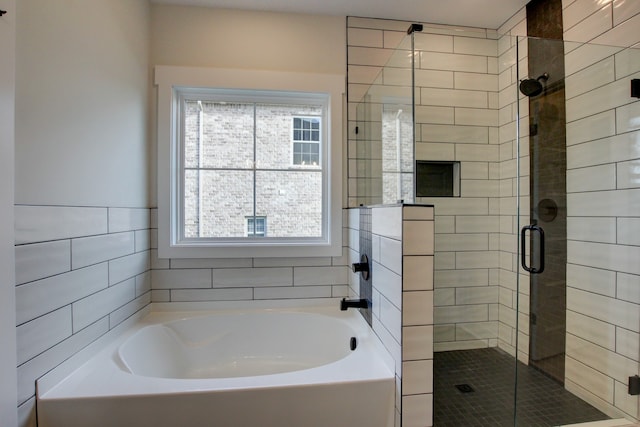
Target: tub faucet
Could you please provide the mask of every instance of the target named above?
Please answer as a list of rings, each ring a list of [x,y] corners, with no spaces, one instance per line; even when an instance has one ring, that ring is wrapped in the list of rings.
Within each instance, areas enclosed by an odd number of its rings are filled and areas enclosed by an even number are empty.
[[[362,299],[346,300],[344,297],[341,301],[340,306],[340,310],[345,311],[349,308],[368,308],[368,303],[367,299]]]

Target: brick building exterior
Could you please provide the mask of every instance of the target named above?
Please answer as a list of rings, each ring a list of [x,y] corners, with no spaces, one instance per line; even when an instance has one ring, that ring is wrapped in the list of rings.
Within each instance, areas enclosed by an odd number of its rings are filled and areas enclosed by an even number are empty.
[[[186,101],[184,131],[184,209],[185,237],[239,238],[247,236],[247,217],[265,217],[267,237],[316,237],[321,235],[322,195],[322,170],[320,165],[293,165],[293,118],[298,117],[321,117],[323,108],[313,105],[276,105],[244,103],[226,103],[207,101]]]

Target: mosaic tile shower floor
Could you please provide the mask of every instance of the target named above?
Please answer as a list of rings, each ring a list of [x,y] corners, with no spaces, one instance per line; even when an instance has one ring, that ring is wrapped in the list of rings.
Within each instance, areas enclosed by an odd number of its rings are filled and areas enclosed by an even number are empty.
[[[513,426],[514,389],[513,384],[515,369],[513,358],[501,350],[489,348],[486,349],[440,352],[434,354],[434,427],[472,427],[481,426],[502,427]],[[518,396],[517,427],[547,427],[609,419],[606,415],[567,391],[558,383],[535,369],[519,363],[518,372]],[[473,389],[470,393],[465,385],[469,386]]]

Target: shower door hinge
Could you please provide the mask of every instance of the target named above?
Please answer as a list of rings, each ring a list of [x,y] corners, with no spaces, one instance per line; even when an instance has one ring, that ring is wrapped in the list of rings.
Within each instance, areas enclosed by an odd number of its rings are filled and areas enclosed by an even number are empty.
[[[629,377],[628,390],[628,394],[631,395],[640,395],[640,376],[636,375],[635,376],[631,376]]]

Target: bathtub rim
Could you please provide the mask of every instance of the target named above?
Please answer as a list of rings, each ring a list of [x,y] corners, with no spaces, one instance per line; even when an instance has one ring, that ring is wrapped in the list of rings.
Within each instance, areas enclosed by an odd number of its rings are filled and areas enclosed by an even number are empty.
[[[36,400],[46,399],[48,394],[67,378],[108,348],[124,341],[129,336],[142,327],[157,322],[159,317],[164,321],[177,320],[185,316],[207,315],[214,311],[219,315],[225,311],[234,312],[241,310],[282,310],[293,311],[338,310],[340,298],[314,300],[260,300],[217,302],[186,302],[164,303],[151,303],[114,328],[109,331],[63,362],[41,377],[36,382]],[[374,331],[370,328],[369,333],[372,338],[371,344],[375,346],[384,363],[391,373],[395,376],[395,362],[391,354],[384,346]],[[362,323],[366,325],[366,321],[361,317]],[[356,311],[351,313],[360,316]]]

